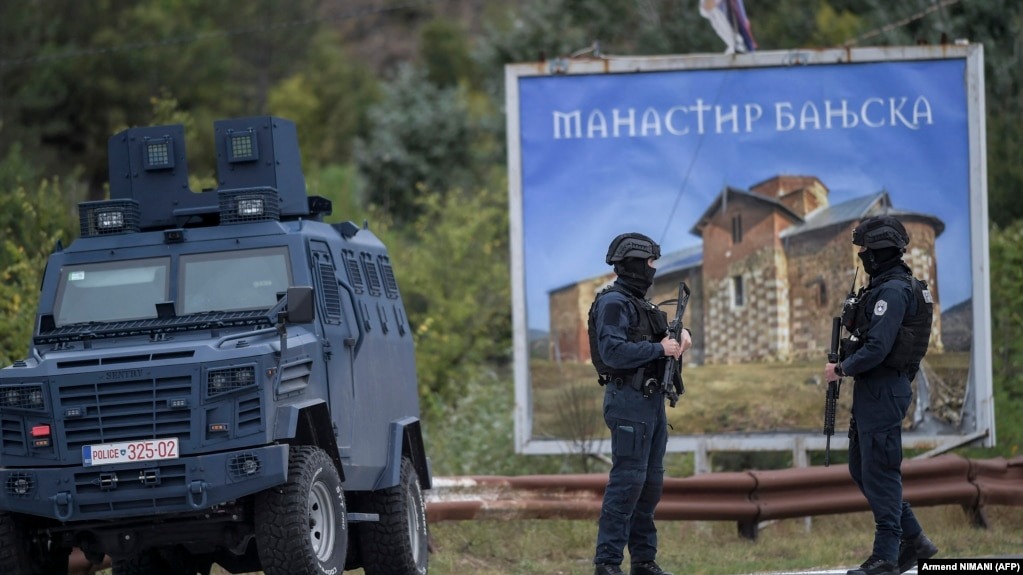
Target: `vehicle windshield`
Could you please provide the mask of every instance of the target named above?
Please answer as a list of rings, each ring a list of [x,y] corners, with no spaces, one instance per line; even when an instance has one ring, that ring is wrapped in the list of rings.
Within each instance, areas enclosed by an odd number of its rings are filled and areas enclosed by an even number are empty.
[[[184,315],[213,311],[234,311],[271,308],[277,301],[279,293],[285,293],[290,285],[290,269],[286,249],[282,247],[249,250],[183,255],[180,260],[177,314]]]
[[[71,265],[63,267],[54,310],[55,327],[95,322],[109,323],[158,318],[157,304],[175,300],[175,313],[179,316],[209,312],[227,312],[270,309],[278,300],[278,294],[286,292],[290,284],[291,271],[286,247],[182,255],[179,260],[177,291],[173,296],[170,287],[171,258],[167,257]]]
[[[113,322],[157,318],[157,304],[168,301],[169,291],[169,257],[148,259],[95,263],[65,266],[61,271],[61,279],[54,312],[56,327],[89,322]]]

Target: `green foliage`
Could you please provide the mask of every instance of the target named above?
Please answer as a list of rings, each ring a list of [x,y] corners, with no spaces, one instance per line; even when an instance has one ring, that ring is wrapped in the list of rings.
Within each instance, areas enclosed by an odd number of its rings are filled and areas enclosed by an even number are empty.
[[[26,186],[19,175],[30,173],[15,148],[0,164],[0,366],[7,366],[14,360],[24,357],[33,329],[38,298],[38,292],[47,256],[58,242],[69,243],[74,237],[74,221],[65,204],[66,191],[57,180]]]
[[[198,2],[191,0],[131,3],[108,1],[60,4],[3,3],[11,19],[0,18],[0,32],[12,32],[20,42],[0,53],[8,64],[0,66],[0,117],[5,119],[6,140],[21,141],[48,173],[63,175],[84,170],[94,199],[100,199],[106,178],[107,138],[121,128],[149,124],[151,98],[172,96],[204,126],[214,117],[265,114],[268,90],[286,76],[295,61],[303,61],[317,19],[310,17],[320,0],[294,0],[285,4],[268,0],[242,4]],[[302,29],[274,25],[286,21],[303,23]],[[193,167],[210,173],[213,160]]]
[[[820,20],[828,21],[826,13],[822,14],[823,8],[829,4],[823,0],[778,0],[773,9],[760,8],[759,13],[748,13],[753,32],[762,50],[791,49],[813,47],[830,47],[835,45],[822,45],[823,37],[815,38],[818,24]]]
[[[433,465],[433,471],[435,476],[452,476],[476,474],[511,475],[554,473],[570,471],[581,472],[579,457],[536,457],[515,454],[513,416],[515,403],[511,378],[503,370],[482,372],[459,382],[459,401],[455,403],[430,402],[432,406],[425,415],[425,439]]]
[[[284,79],[270,91],[268,106],[270,113],[293,120],[297,125],[304,164],[311,167],[348,162],[351,158],[353,140],[358,136],[365,136],[368,132],[367,110],[379,97],[379,85],[371,71],[349,56],[336,32],[324,29],[311,42],[309,56],[297,72]]]
[[[849,11],[838,11],[829,4],[825,3],[820,6],[815,16],[815,29],[812,35],[814,44],[821,46],[840,46],[847,40],[856,36],[862,26],[860,18]]]
[[[567,57],[575,53],[591,55],[596,46],[600,54],[649,54],[723,51],[723,45],[693,5],[679,3],[673,0],[656,0],[640,3],[629,0],[531,0],[517,4],[509,4],[505,11],[488,21],[486,31],[475,54],[481,68],[492,71],[487,84],[491,93],[500,94],[503,80],[503,66],[508,63],[532,62],[557,57]]]
[[[1023,444],[1023,423],[1018,416],[1023,410],[1023,291],[1019,290],[1023,282],[1023,220],[1004,228],[995,227],[990,236],[991,272],[991,300],[997,304],[992,306],[992,337],[996,406],[997,439],[1009,454],[1016,455]]]
[[[480,54],[482,65],[503,79],[501,71],[504,63],[538,61],[548,58],[567,55],[592,43],[594,38],[588,36],[585,31],[575,26],[572,16],[564,6],[564,0],[528,0],[506,10],[486,23],[486,31],[481,41]]]
[[[438,194],[450,189],[469,186],[472,182],[472,134],[466,96],[462,88],[440,88],[429,82],[422,70],[407,65],[401,67],[394,79],[385,87],[382,101],[368,112],[373,131],[367,138],[357,143],[356,158],[360,173],[365,182],[365,200],[393,217],[399,226],[415,219],[422,209],[420,199],[426,191]]]
[[[367,215],[356,193],[355,185],[356,175],[354,166],[347,164],[345,165],[332,165],[320,170],[306,171],[307,194],[320,196],[332,201],[332,214],[325,219],[332,222],[353,221],[360,224]]]
[[[508,219],[503,190],[482,189],[472,193],[455,190],[445,195],[421,193],[415,202],[421,214],[407,226],[394,226],[383,213],[373,220],[383,222],[381,234],[388,245],[416,341],[417,372],[424,406],[428,410],[457,405],[464,392],[465,383],[494,364],[507,362],[510,351],[510,289],[508,251]]]
[[[425,66],[428,80],[436,86],[444,88],[455,86],[462,83],[475,84],[478,75],[470,53],[469,39],[465,30],[458,22],[442,19],[437,19],[425,25],[421,34],[420,58]]]

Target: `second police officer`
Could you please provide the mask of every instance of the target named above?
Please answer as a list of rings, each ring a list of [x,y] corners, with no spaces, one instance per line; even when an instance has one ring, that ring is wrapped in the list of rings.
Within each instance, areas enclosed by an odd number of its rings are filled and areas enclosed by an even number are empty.
[[[692,345],[691,335],[683,329],[678,342],[667,336],[668,324],[666,314],[645,298],[655,273],[654,261],[660,257],[660,246],[649,237],[636,232],[618,235],[611,243],[605,261],[614,267],[617,277],[613,285],[598,294],[591,308],[588,322],[591,356],[604,390],[603,411],[605,422],[611,431],[612,464],[600,514],[594,563],[596,575],[620,575],[625,547],[629,549],[632,575],[668,575],[655,562],[658,544],[653,512],[662,495],[667,432],[664,392],[659,385],[668,356],[677,358]]]
[[[867,500],[876,522],[872,554],[860,567],[848,571],[849,575],[896,575],[917,566],[917,559],[933,557],[938,550],[926,536],[909,505],[902,497],[902,423],[911,401],[911,383],[927,350],[932,318],[932,301],[926,284],[915,279],[902,257],[911,238],[902,223],[890,214],[865,218],[853,231],[853,244],[859,247],[858,257],[871,280],[849,304],[843,314],[843,324],[852,336],[843,341],[843,359],[838,363],[826,363],[825,378],[830,382],[847,375],[854,378],[853,405],[849,433],[849,472]]]

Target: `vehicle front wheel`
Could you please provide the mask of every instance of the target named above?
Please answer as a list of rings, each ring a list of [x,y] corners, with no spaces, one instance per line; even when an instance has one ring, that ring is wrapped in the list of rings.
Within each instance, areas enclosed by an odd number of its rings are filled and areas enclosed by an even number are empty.
[[[333,462],[326,453],[315,447],[292,447],[290,454],[288,480],[285,484],[265,491],[257,496],[255,504],[255,536],[259,558],[265,575],[321,575],[342,573],[347,552],[348,536],[345,499],[339,474]]]
[[[402,457],[399,485],[374,492],[368,496],[368,511],[379,514],[379,522],[359,523],[359,541],[366,575],[425,575],[428,570],[428,532],[423,494],[415,468],[408,458]]]
[[[14,573],[28,575],[48,575],[52,573],[67,573],[69,562],[70,548],[47,548],[32,541],[29,531],[29,526],[16,514],[0,512],[0,574]]]

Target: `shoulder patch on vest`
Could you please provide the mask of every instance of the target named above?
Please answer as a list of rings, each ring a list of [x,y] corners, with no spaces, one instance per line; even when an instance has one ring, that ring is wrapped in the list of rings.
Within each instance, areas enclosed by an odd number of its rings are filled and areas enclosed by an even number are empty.
[[[924,301],[929,304],[933,303],[931,295],[929,290],[927,289],[923,289],[922,292]]]
[[[888,305],[886,301],[882,299],[877,301],[874,308],[873,314],[876,316],[883,316],[887,309]]]

